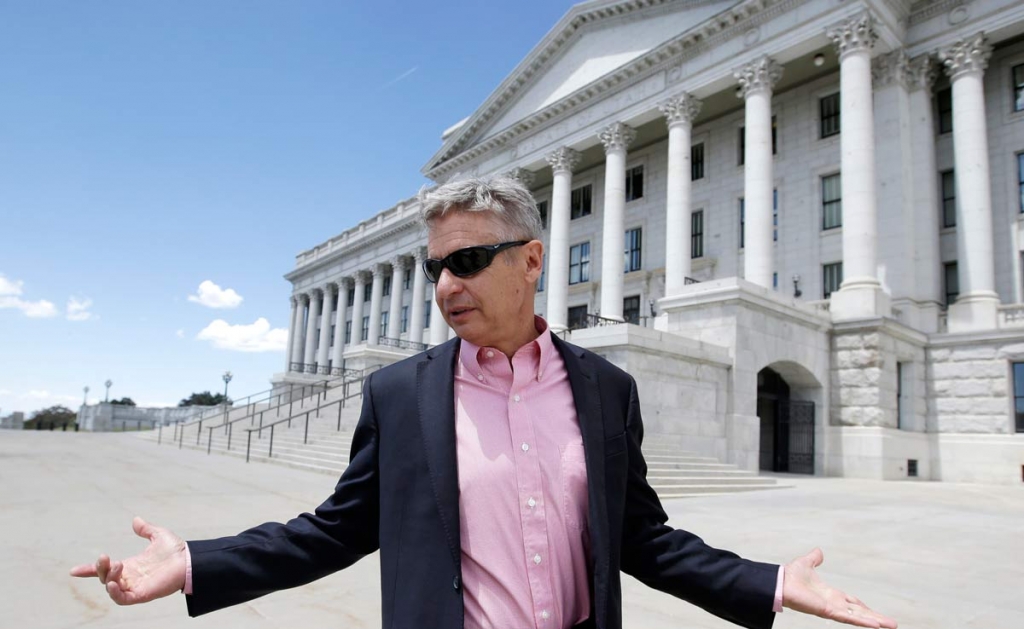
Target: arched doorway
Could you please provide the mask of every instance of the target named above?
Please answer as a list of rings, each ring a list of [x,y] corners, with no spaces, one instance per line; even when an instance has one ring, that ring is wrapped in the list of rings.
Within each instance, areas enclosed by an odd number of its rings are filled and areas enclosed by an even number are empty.
[[[767,366],[758,373],[757,414],[760,419],[760,469],[764,471],[814,474],[815,408],[813,401],[792,399],[790,386],[780,373]]]

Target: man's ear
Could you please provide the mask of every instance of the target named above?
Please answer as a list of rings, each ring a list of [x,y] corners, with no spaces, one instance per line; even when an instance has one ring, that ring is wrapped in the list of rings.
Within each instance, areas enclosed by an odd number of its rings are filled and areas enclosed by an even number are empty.
[[[526,277],[529,282],[534,282],[538,281],[543,269],[544,251],[544,247],[541,241],[537,240],[533,240],[522,246],[523,258],[526,265]]]

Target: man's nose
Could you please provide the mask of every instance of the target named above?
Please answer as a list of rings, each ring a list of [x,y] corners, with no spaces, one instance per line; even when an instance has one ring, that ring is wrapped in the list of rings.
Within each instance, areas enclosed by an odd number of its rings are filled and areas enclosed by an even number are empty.
[[[449,269],[446,268],[442,270],[435,287],[435,292],[439,300],[442,301],[448,297],[462,291],[463,285],[462,280],[451,273]]]

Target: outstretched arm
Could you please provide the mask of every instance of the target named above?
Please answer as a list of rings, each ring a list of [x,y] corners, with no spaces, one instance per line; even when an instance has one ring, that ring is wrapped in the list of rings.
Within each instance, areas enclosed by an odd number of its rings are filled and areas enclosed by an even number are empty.
[[[819,549],[814,549],[808,554],[793,561],[786,565],[783,594],[783,606],[791,609],[846,624],[877,629],[896,629],[897,625],[896,621],[872,610],[856,597],[847,594],[824,583],[818,576],[814,569],[823,563],[823,552]]]
[[[128,605],[147,602],[179,591],[184,587],[186,568],[186,546],[184,540],[167,529],[147,523],[141,517],[135,517],[132,524],[134,532],[140,537],[148,539],[150,543],[142,553],[122,561],[113,561],[106,555],[101,555],[95,564],[86,564],[73,567],[70,572],[71,576],[87,578],[96,577],[104,584],[111,599],[119,605]]]

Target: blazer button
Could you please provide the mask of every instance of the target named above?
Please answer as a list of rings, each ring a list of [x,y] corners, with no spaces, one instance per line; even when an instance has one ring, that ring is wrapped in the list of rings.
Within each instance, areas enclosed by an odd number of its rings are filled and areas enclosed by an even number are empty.
[[[453,578],[453,588],[455,591],[459,591],[461,586],[461,581],[460,577],[457,575]]]

